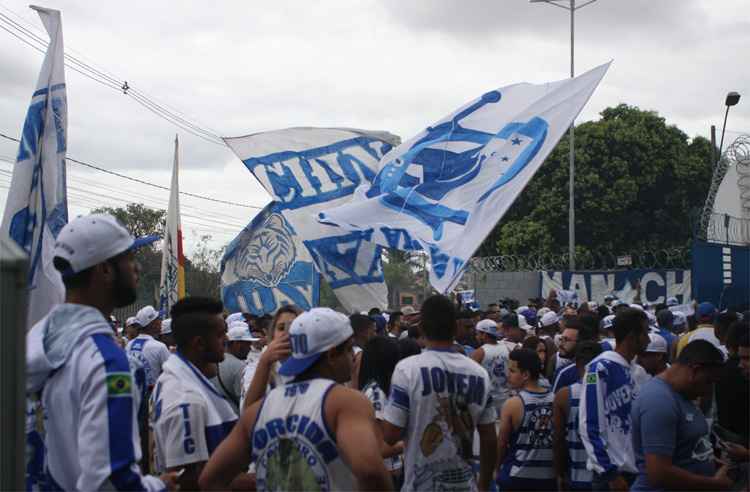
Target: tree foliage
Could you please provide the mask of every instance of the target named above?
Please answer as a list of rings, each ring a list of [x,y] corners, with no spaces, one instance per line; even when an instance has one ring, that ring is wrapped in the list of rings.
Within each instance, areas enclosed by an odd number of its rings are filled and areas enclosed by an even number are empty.
[[[575,165],[576,244],[578,252],[609,250],[620,254],[636,250],[684,246],[691,240],[693,219],[704,203],[712,176],[710,142],[701,136],[690,140],[677,126],[669,125],[657,113],[622,104],[604,110],[599,121],[586,122],[575,128]],[[505,216],[483,243],[478,255],[563,253],[567,251],[568,237],[568,218],[569,140],[566,134],[561,140]]]

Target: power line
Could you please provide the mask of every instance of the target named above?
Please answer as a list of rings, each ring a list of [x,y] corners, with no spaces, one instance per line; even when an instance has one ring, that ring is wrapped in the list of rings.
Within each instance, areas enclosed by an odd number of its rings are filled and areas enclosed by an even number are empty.
[[[180,111],[169,108],[166,104],[160,104],[144,92],[133,87],[127,81],[121,80],[103,70],[98,69],[68,53],[64,53],[65,66],[109,88],[123,93],[154,114],[164,119],[189,133],[213,144],[224,147],[226,145],[216,131],[204,128],[182,116]],[[44,49],[50,44],[46,40],[4,14],[0,12],[0,28],[41,53],[45,53]],[[9,8],[0,5],[5,10],[11,13],[20,19],[25,20]],[[27,21],[23,21],[30,25]]]
[[[88,163],[70,157],[66,157],[66,160],[102,172],[145,185],[160,189],[170,191],[169,187],[164,186],[122,174]],[[261,210],[263,207],[256,206],[225,200],[210,197],[184,191],[178,192],[182,195],[188,196],[222,204],[254,209]],[[12,137],[2,133],[0,133],[0,137],[19,143],[21,142],[18,138]]]

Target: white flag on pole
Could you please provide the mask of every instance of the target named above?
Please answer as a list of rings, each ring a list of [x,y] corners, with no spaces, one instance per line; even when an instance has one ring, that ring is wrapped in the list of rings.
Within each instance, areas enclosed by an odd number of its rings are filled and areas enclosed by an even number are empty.
[[[392,150],[381,161],[380,169],[372,184],[366,183],[357,188],[351,202],[337,207],[330,207],[318,215],[321,222],[353,231],[370,231],[373,242],[389,247],[413,250],[415,242],[431,256],[430,282],[440,292],[449,292],[458,281],[469,259],[516,199],[588,100],[609,67],[608,62],[575,78],[544,84],[519,83],[486,93]]]
[[[183,244],[179,202],[179,150],[178,139],[176,135],[172,178],[170,190],[170,197],[167,214],[165,231],[162,249],[162,261],[160,285],[160,310],[164,316],[168,317],[172,306],[180,299],[185,297],[185,281]]]
[[[60,275],[55,269],[53,263],[53,249],[56,235],[68,221],[65,159],[67,135],[67,107],[63,52],[63,40],[60,11],[32,6],[38,13],[51,39],[27,113],[2,221],[0,233],[14,241],[30,255],[27,330],[48,313],[51,308],[64,300],[64,289]]]

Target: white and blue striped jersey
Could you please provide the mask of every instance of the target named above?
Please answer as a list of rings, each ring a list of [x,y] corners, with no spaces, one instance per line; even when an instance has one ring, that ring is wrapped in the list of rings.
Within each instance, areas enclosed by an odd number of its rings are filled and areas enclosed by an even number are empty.
[[[554,393],[547,391],[538,393],[522,390],[517,393],[523,404],[523,416],[520,426],[512,433],[509,448],[504,461],[501,465],[500,474],[498,481],[502,487],[503,482],[510,481],[514,479],[542,481],[548,481],[555,478],[553,463],[553,447],[552,410],[554,398]]]
[[[409,357],[398,363],[392,376],[391,391],[384,415],[385,421],[405,430],[405,483],[403,489],[416,491],[429,490],[477,490],[477,484],[472,467],[474,431],[478,425],[494,424],[497,414],[489,392],[490,380],[486,370],[474,361],[449,349],[445,350],[428,349],[421,354]]]
[[[162,490],[166,486],[156,477],[142,476],[137,463],[141,457],[141,447],[136,418],[137,412],[135,387],[126,355],[111,335],[95,334],[81,341],[65,364],[49,378],[45,386],[42,399],[47,417],[45,421],[46,431],[48,486],[54,490],[95,490],[104,489],[127,490]]]
[[[146,386],[149,390],[155,385],[158,378],[162,371],[162,366],[170,356],[170,352],[165,344],[146,334],[140,334],[128,343],[125,350],[129,358],[133,358],[141,364],[144,370]]]
[[[255,464],[258,491],[273,490],[310,490],[349,491],[355,489],[356,481],[352,471],[339,452],[334,435],[325,420],[324,411],[326,398],[330,390],[337,384],[323,378],[284,384],[270,391],[261,404],[253,428],[250,432],[251,462]]]
[[[570,485],[573,490],[591,490],[591,485],[593,477],[593,473],[587,469],[587,454],[580,437],[579,424],[579,415],[580,395],[582,388],[582,384],[578,382],[569,386],[569,407],[568,416],[566,424],[566,440],[569,453],[569,467]]]
[[[632,442],[632,428],[631,411],[633,400],[637,397],[638,383],[633,376],[635,363],[630,363],[615,351],[605,351],[590,362],[586,368],[580,400],[579,417],[579,427],[581,438],[587,453],[587,468],[606,478],[620,472],[637,473]]]

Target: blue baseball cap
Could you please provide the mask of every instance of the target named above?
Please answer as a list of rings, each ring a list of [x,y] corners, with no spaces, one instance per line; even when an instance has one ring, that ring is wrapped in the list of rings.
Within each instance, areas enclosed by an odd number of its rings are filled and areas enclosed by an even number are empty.
[[[284,376],[296,376],[301,374],[313,365],[326,351],[339,345],[353,336],[353,331],[348,317],[329,308],[314,308],[303,313],[294,319],[288,332],[290,337],[292,349],[292,354],[280,367],[278,373]]]
[[[699,319],[708,317],[713,318],[716,312],[715,306],[710,302],[703,302],[698,305],[697,313]]]

